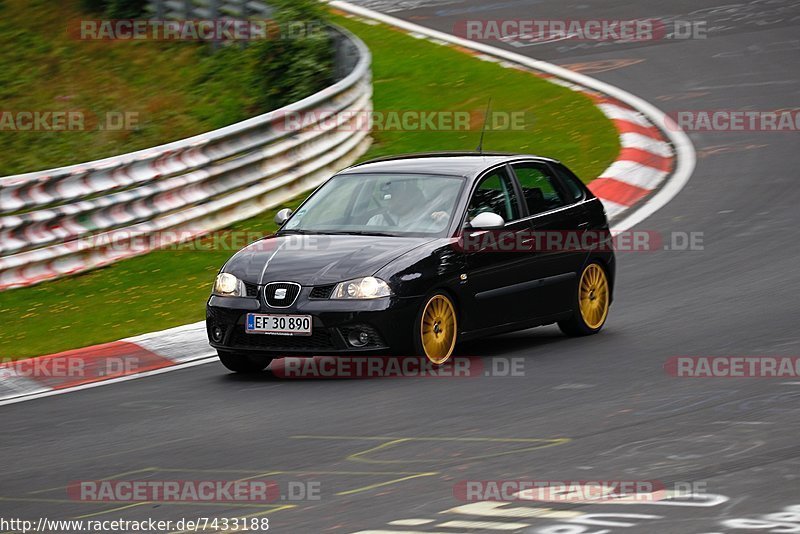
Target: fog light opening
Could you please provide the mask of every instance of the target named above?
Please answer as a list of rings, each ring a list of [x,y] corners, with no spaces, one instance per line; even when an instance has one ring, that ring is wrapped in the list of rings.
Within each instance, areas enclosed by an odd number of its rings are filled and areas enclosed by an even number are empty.
[[[214,326],[210,328],[211,336],[211,337],[213,341],[218,343],[221,342],[224,336],[224,332],[222,328],[219,326]]]
[[[348,342],[351,346],[356,347],[362,347],[368,344],[370,340],[369,334],[362,330],[352,330],[348,335]]]

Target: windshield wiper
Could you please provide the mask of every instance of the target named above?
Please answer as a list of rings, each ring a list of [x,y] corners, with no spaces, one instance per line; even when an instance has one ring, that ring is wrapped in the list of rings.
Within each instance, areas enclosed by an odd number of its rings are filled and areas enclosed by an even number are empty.
[[[276,235],[297,234],[304,234],[302,235],[308,234],[308,232],[304,230],[290,229],[279,229],[276,233]]]
[[[331,235],[354,235],[375,236],[394,237],[398,237],[398,235],[393,233],[374,231],[357,231],[346,231],[324,232]]]
[[[361,235],[376,236],[397,237],[397,234],[387,233],[388,232],[368,231],[336,231],[318,230],[288,229],[286,230],[280,230],[276,233],[279,235],[295,234],[302,235]]]
[[[280,230],[276,233],[279,235],[295,234],[300,235],[310,235],[321,234],[325,234],[328,232],[314,230],[292,229],[288,229],[284,230]]]

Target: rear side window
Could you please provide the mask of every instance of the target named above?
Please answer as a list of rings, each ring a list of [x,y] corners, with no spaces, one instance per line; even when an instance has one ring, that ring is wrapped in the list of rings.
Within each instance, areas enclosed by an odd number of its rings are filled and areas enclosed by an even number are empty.
[[[523,193],[524,198],[531,216],[558,208],[567,204],[566,200],[558,189],[557,181],[547,165],[536,163],[520,163],[512,165]]]
[[[572,203],[582,200],[584,198],[585,192],[579,179],[570,171],[562,165],[554,165],[557,173],[571,198]]]

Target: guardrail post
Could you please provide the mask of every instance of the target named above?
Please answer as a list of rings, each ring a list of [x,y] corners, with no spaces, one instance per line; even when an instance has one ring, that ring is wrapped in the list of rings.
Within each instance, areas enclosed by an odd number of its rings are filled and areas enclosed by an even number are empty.
[[[209,4],[210,16],[210,20],[216,20],[219,16],[219,7],[220,5],[219,0],[210,0]],[[212,48],[215,50],[219,49],[221,43],[217,40],[212,41]]]
[[[153,4],[154,10],[156,20],[164,20],[165,16],[164,7],[164,0],[153,0]]]
[[[250,12],[248,5],[248,0],[240,0],[239,2],[241,7],[240,12],[240,19],[244,21],[249,20]],[[247,40],[243,40],[240,44],[240,48],[245,48],[248,44]]]

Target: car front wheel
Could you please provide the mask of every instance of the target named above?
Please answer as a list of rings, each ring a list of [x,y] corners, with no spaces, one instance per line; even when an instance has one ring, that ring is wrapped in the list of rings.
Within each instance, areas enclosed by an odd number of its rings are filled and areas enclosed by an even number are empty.
[[[582,336],[594,334],[601,330],[607,318],[610,304],[610,286],[605,269],[598,263],[592,262],[585,267],[577,285],[576,297],[577,301],[571,318],[558,323],[559,328],[568,336]]]
[[[218,355],[221,362],[226,368],[234,372],[241,373],[257,373],[265,370],[272,360],[272,358],[261,358],[248,356],[248,355],[232,353],[218,351]]]
[[[417,354],[425,356],[432,364],[441,365],[448,361],[453,354],[457,339],[458,327],[456,309],[451,299],[445,293],[437,292],[427,298],[417,318],[414,335]]]

